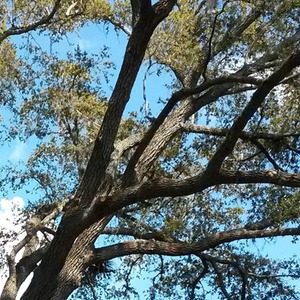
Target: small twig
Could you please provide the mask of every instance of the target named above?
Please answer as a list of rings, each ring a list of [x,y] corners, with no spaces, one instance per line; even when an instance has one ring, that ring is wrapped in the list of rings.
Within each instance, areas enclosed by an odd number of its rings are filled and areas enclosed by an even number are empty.
[[[276,170],[280,170],[280,171],[284,172],[284,171],[276,162],[271,156],[262,144],[258,141],[254,139],[249,140],[255,145],[257,146],[257,147],[266,157]]]
[[[147,118],[149,115],[149,104],[146,93],[146,81],[149,73],[150,76],[153,72],[150,73],[150,70],[155,63],[152,63],[151,58],[149,60],[149,65],[146,70],[144,75],[143,82],[143,97],[145,108],[145,117]]]
[[[300,155],[300,150],[289,145],[287,145],[287,149],[288,149]]]
[[[208,48],[206,56],[203,67],[202,74],[204,81],[204,83],[207,79],[206,74],[207,68],[211,58],[212,50],[212,43],[216,27],[216,23],[218,18],[224,11],[225,7],[229,1],[225,1],[222,8],[215,16],[213,22],[212,29],[209,40],[208,44]]]

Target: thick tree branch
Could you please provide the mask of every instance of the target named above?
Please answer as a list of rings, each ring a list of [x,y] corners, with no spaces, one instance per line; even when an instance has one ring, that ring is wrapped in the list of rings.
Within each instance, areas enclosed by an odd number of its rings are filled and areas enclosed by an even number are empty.
[[[181,96],[181,99],[178,98],[175,94],[171,97],[166,106],[156,120],[157,123],[152,125],[151,132],[147,133],[136,152],[129,163],[125,173],[126,175],[134,176],[134,167],[141,178],[150,167],[161,152],[180,129],[180,124],[186,121],[190,116],[196,112],[202,107],[217,100],[220,97],[229,93],[229,89],[233,87],[233,85],[218,78],[214,80],[205,82],[191,92],[187,91],[188,95]],[[267,63],[271,61],[272,62],[278,58],[279,53],[292,44],[294,44],[300,39],[300,29],[295,34],[278,45],[273,52],[265,54],[255,62],[245,66],[240,70],[236,72],[235,77],[249,78],[248,76],[253,72],[260,71],[265,68]],[[182,100],[186,98],[190,95],[195,95],[214,85],[216,85],[215,89],[212,89],[197,98],[183,101]],[[180,100],[182,102],[169,118],[166,117]],[[258,84],[257,79],[256,82],[252,82],[252,84]],[[154,135],[159,136],[156,140]],[[178,93],[182,93],[184,91],[178,91]],[[219,80],[222,82],[217,82]]]
[[[214,79],[209,80],[203,83],[195,88],[191,89],[182,89],[174,93],[171,97],[154,122],[144,136],[135,152],[131,158],[128,164],[125,172],[123,177],[127,185],[132,182],[128,182],[128,178],[132,178],[134,173],[134,169],[136,165],[154,136],[167,117],[176,105],[179,102],[184,100],[188,97],[194,95],[199,94],[207,90],[212,87],[219,85],[231,83],[240,83],[258,85],[262,83],[262,80],[247,76],[230,75],[230,76],[221,77]]]
[[[236,229],[213,234],[210,237],[204,238],[200,241],[195,243],[181,243],[157,241],[139,240],[129,241],[96,249],[94,260],[97,261],[101,261],[132,254],[155,254],[171,256],[176,256],[194,254],[217,247],[222,244],[244,239],[261,238],[283,236],[300,235],[300,228],[277,228],[265,230],[248,230],[244,228]]]
[[[167,1],[159,1],[153,9],[152,13],[148,11],[149,1],[144,1],[140,3],[140,8],[143,17],[139,19],[133,30],[132,34],[129,39],[120,73],[114,90],[108,105],[107,111],[105,115],[100,129],[89,161],[84,175],[77,192],[77,198],[82,198],[81,195],[85,194],[84,201],[87,206],[95,195],[102,181],[105,176],[105,172],[109,163],[114,144],[124,109],[129,99],[130,93],[145,53],[149,41],[155,28],[170,12],[175,3],[173,0]]]
[[[93,252],[95,240],[96,240],[102,230],[108,223],[111,220],[112,216],[108,216],[104,218],[93,224],[88,228],[83,231],[77,238],[70,252],[67,257],[66,261],[63,267],[58,276],[64,279],[57,285],[56,293],[53,297],[53,299],[66,299],[68,296],[75,288],[80,286],[83,272],[87,267],[91,257],[93,257]],[[72,269],[72,272],[69,271]]]
[[[221,169],[219,175],[215,176],[220,183],[220,184],[233,183],[269,183],[282,186],[300,187],[300,174],[290,174],[285,172],[281,172],[276,170],[258,171],[230,171],[225,169]]]
[[[113,161],[117,161],[124,153],[126,151],[138,145],[140,142],[143,136],[143,133],[138,133],[133,135],[132,135],[125,139],[116,143],[114,151],[112,154],[112,159]]]
[[[132,26],[134,27],[136,24],[141,15],[151,12],[152,12],[151,0],[130,0],[132,11]]]
[[[96,201],[95,207],[100,207],[105,200],[107,211],[112,213],[127,205],[133,204],[148,199],[162,197],[172,197],[185,196],[200,192],[201,192],[209,187],[225,184],[241,184],[258,183],[273,184],[281,186],[300,187],[300,174],[291,174],[274,170],[258,171],[234,171],[225,169],[221,169],[220,171],[210,178],[203,172],[195,176],[183,180],[167,179],[155,179],[130,187],[124,189],[124,190],[104,199],[100,196]]]
[[[27,221],[26,228],[26,236],[15,245],[12,250],[10,254],[8,259],[12,268],[16,267],[15,266],[15,258],[19,251],[35,236],[38,231],[44,231],[52,234],[56,233],[51,229],[46,227],[50,221],[56,218],[63,208],[63,203],[54,203],[51,205],[46,205],[39,208],[38,214],[33,216]]]
[[[14,246],[7,258],[9,270],[9,276],[4,286],[2,296],[6,299],[14,299],[20,286],[31,272],[36,268],[38,262],[45,253],[48,248],[48,245],[35,250],[39,244],[38,239],[36,235],[38,231],[43,232],[47,232],[50,234],[54,235],[55,231],[50,228],[46,227],[52,219],[53,220],[61,213],[64,203],[54,203],[50,205],[44,205],[39,208],[36,214],[27,221],[26,228],[26,236]],[[16,260],[16,256],[24,248],[23,257],[17,264]]]
[[[24,257],[17,263],[16,268],[18,276],[17,279],[17,286],[20,286],[31,272],[36,268],[39,261],[40,261],[47,250],[49,245],[47,245],[38,249],[34,252],[29,255]]]
[[[16,298],[18,290],[21,285],[32,271],[37,267],[37,263],[41,260],[46,251],[48,246],[43,246],[45,247],[40,248],[28,256],[23,257],[16,265],[17,266],[10,267],[9,276],[6,281],[1,295],[1,299],[12,300]]]
[[[160,241],[174,241],[174,238],[167,236],[164,232],[156,230],[153,230],[153,232],[149,232],[145,233],[139,231],[131,228],[127,228],[123,227],[119,228],[113,228],[109,227],[111,228],[105,228],[101,233],[101,234],[114,235],[131,236],[137,239],[150,240],[152,239]]]
[[[252,72],[256,72],[263,69],[269,61],[273,61],[277,59],[279,54],[284,48],[288,47],[292,44],[295,44],[299,40],[300,32],[299,30],[298,32],[286,40],[285,40],[276,47],[273,52],[267,54],[262,57],[252,64],[246,65],[239,71],[235,74],[239,75],[243,74],[248,76]],[[157,153],[160,153],[161,149],[163,149],[179,129],[175,124],[179,122],[184,122],[187,118],[198,110],[206,104],[202,102],[203,96],[198,99],[194,99],[193,103],[190,108],[187,107],[187,103],[182,103],[181,106],[177,110],[179,114],[173,117],[176,121],[172,124],[172,117],[169,123],[165,121],[165,125],[160,131],[160,136],[162,131],[164,131],[164,128],[173,128],[172,132],[168,133],[168,138],[166,138],[164,144],[158,149]],[[256,10],[249,17],[237,30],[233,35],[234,37],[238,36],[252,24],[255,20],[262,13],[260,10]],[[223,50],[223,45],[230,45],[226,37],[226,43],[220,43],[221,47],[217,52]],[[214,93],[208,94],[206,96],[207,99],[212,99],[215,97]],[[185,110],[184,117],[180,118],[179,117],[181,108]],[[145,157],[149,157],[152,149],[147,152]],[[217,100],[217,96],[212,102]],[[197,100],[198,105],[194,105]],[[153,144],[157,145],[157,140]],[[199,88],[204,87],[201,84]],[[147,166],[143,169],[147,170]],[[151,162],[148,163],[151,165]],[[196,94],[196,92],[192,94]],[[206,84],[207,82],[203,83]]]
[[[234,86],[229,83],[223,82],[224,78],[205,82],[194,90],[189,95],[194,95],[203,91],[207,88],[206,85],[216,85],[215,89],[213,89],[205,94],[195,99],[187,101],[188,100],[183,101],[168,119],[166,117],[174,107],[180,100],[185,99],[188,95],[179,99],[173,99],[174,94],[167,104],[166,111],[163,110],[150,130],[151,132],[147,133],[140,147],[136,151],[137,153],[132,157],[132,161],[129,163],[125,173],[131,176],[135,175],[133,169],[135,165],[137,172],[141,178],[150,167],[161,152],[180,129],[180,125],[187,120],[190,116],[196,112],[202,107],[217,100],[221,96],[229,93],[228,90]],[[274,67],[273,61],[278,58],[279,54],[287,47],[296,43],[300,37],[300,29],[294,35],[280,43],[273,51],[264,55],[255,62],[251,64],[246,65],[236,73],[235,77],[242,77],[247,78],[251,73],[263,70],[268,62],[272,62],[272,67]],[[252,82],[252,84],[258,84],[257,80],[256,82]],[[145,151],[141,150],[146,147]],[[223,81],[217,83],[218,80]],[[154,136],[158,136],[157,140]]]
[[[157,125],[153,123],[153,132],[149,133],[149,137],[145,138],[148,142],[146,143],[141,142],[140,147],[147,147],[139,152],[142,154],[137,153],[138,159],[133,156],[132,160],[137,160],[135,170],[139,177],[142,178],[152,165],[159,155],[180,129],[182,124],[193,114],[205,106],[216,101],[221,97],[233,93],[229,90],[235,85],[231,82],[237,82],[239,77],[240,81],[245,83],[247,78],[248,83],[258,84],[258,80],[248,76],[253,71],[252,68],[257,68],[256,63],[251,65],[245,66],[240,70],[235,73],[235,75],[224,78],[219,78],[205,82],[197,88],[192,90],[193,92],[187,91],[188,95],[177,100],[171,98],[167,105],[170,106],[166,111],[163,110],[157,119]],[[184,99],[176,109],[167,118],[164,114],[172,110],[175,105],[182,99]],[[197,97],[186,99],[189,95],[198,93],[202,93]],[[202,92],[212,85],[216,85],[215,88],[211,88],[203,94]],[[258,62],[262,63],[264,61],[261,57]],[[128,164],[128,169],[132,168],[131,164]],[[128,174],[134,173],[128,171]],[[179,92],[184,93],[181,89]],[[134,166],[134,161],[132,163]]]

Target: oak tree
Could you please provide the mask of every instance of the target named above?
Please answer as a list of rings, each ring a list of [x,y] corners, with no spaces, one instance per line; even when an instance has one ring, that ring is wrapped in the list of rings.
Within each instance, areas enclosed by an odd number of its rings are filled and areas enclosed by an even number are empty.
[[[16,138],[36,144],[27,161],[19,165],[9,164],[2,166],[1,188],[27,192],[29,201],[18,222],[24,227],[21,234],[2,234],[1,241],[16,240],[11,252],[1,256],[8,269],[8,276],[1,296],[2,300],[15,299],[23,282],[33,274],[29,286],[20,299],[129,299],[140,298],[134,280],[138,276],[150,277],[145,290],[145,299],[205,299],[210,295],[223,299],[296,299],[298,295],[291,280],[300,278],[297,257],[276,260],[254,250],[258,240],[272,241],[288,235],[295,244],[300,234],[299,175],[300,136],[299,75],[300,56],[299,1],[229,0],[225,1],[165,0],[154,1],[146,0],[116,1],[95,0],[81,1],[19,1],[1,2],[0,53],[0,103],[9,110],[2,116],[12,121],[3,123],[1,135],[3,145]],[[51,51],[71,34],[101,24],[109,31],[113,31],[127,43],[121,66],[110,59],[110,48],[105,46],[95,54],[71,45],[66,53]],[[139,72],[143,73],[142,88],[143,106],[128,113],[126,105],[135,102],[132,90]],[[46,37],[50,40],[50,50],[37,41]],[[115,83],[111,75],[116,68],[120,70]],[[168,81],[163,92],[160,80],[167,77]],[[156,80],[154,87],[147,84],[149,79]],[[113,85],[110,95],[104,85]],[[158,100],[153,93],[161,93]]]

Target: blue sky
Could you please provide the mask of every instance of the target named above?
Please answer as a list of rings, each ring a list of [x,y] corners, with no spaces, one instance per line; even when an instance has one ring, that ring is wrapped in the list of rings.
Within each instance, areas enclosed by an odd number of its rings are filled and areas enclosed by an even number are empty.
[[[68,34],[67,37],[58,43],[50,44],[49,36],[34,36],[37,44],[42,46],[46,51],[58,52],[64,58],[66,53],[78,45],[83,50],[96,54],[100,52],[104,45],[108,46],[111,57],[108,59],[115,63],[117,69],[109,71],[113,73],[108,84],[103,81],[103,89],[107,98],[109,98],[118,75],[125,50],[127,38],[123,32],[117,32],[112,28],[107,32],[105,25],[98,25],[90,24],[80,30],[78,34]],[[161,106],[158,102],[159,98],[165,100],[170,95],[170,91],[164,85],[169,84],[171,79],[170,75],[156,76],[155,68],[151,68],[151,76],[147,76],[146,91],[147,99],[152,113],[154,116],[158,113]],[[30,140],[25,142],[16,139],[1,146],[2,155],[0,158],[0,166],[6,164],[7,160],[15,164],[27,159],[35,146],[36,142],[35,138],[30,138]],[[145,71],[148,66],[147,61],[139,73],[137,79],[132,91],[131,98],[126,108],[125,115],[133,111],[138,111],[146,106],[143,97],[143,82]],[[2,125],[9,124],[10,120],[9,118],[10,114],[7,109],[1,107],[1,115],[3,119]],[[17,36],[13,38],[16,43],[21,42],[22,37]],[[20,191],[22,197],[25,197],[26,204],[28,195],[24,194]],[[13,197],[14,193],[4,195],[8,197]],[[24,55],[24,49],[19,52]],[[4,196],[0,191],[0,198]]]

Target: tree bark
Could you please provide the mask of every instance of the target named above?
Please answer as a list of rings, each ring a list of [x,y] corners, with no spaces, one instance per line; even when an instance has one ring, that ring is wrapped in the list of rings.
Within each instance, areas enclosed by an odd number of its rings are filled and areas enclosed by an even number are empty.
[[[195,254],[214,248],[224,243],[235,241],[243,239],[258,238],[298,235],[300,234],[300,228],[276,228],[265,230],[252,230],[254,229],[244,228],[236,229],[213,234],[206,238],[200,239],[200,241],[194,243],[172,242],[146,240],[138,239],[140,240],[129,241],[101,248],[96,251],[97,259],[101,261],[132,254],[154,254],[171,256],[175,256]]]

